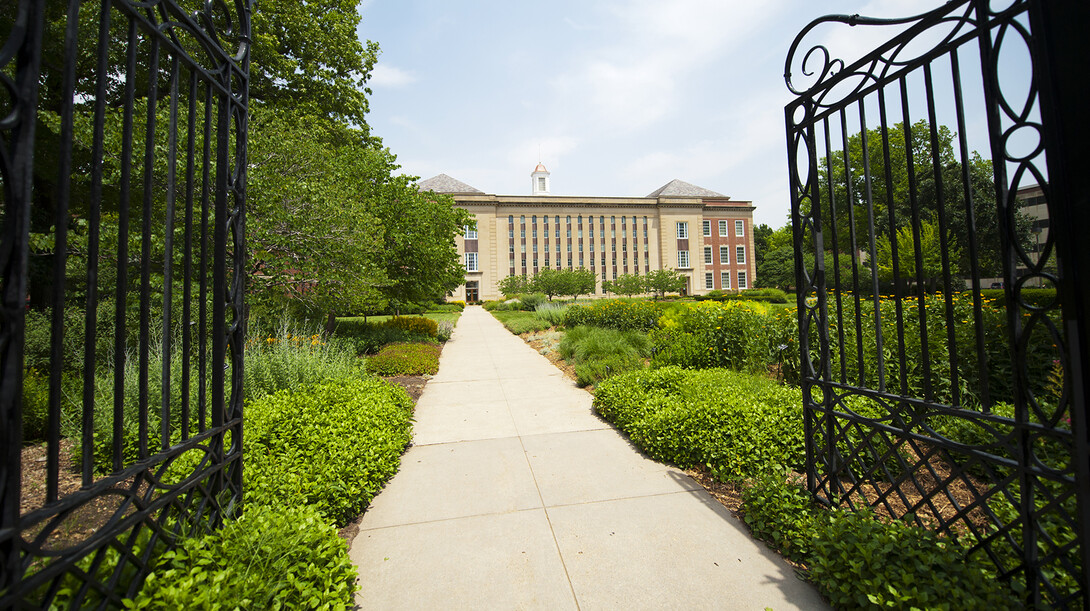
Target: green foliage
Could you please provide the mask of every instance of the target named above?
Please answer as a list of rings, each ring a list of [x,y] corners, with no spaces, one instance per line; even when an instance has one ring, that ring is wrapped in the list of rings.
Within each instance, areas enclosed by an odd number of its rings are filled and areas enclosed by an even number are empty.
[[[569,307],[564,318],[564,326],[571,327],[584,325],[624,330],[633,330],[648,331],[656,328],[663,309],[659,304],[644,300],[603,299],[589,305]]]
[[[284,506],[314,505],[325,518],[341,526],[359,514],[398,468],[401,453],[411,438],[410,428],[412,402],[402,389],[378,379],[344,378],[288,391],[283,390],[250,402],[246,409],[246,459],[244,475],[248,503]]]
[[[651,334],[658,350],[654,359],[654,365],[677,365],[690,368],[708,368],[721,367],[756,374],[778,373],[787,382],[798,381],[798,339],[797,320],[792,310],[752,301],[730,301],[722,303],[705,301],[691,306],[674,308],[661,318],[661,329]]]
[[[1040,308],[1045,308],[1051,306],[1057,299],[1056,289],[1052,288],[1035,288],[1023,287],[1018,293],[1021,300],[1028,305]],[[985,301],[990,303],[993,308],[1005,308],[1007,303],[1006,294],[1005,289],[982,289],[980,292],[982,297]]]
[[[631,372],[602,381],[596,389],[594,405],[597,412],[627,433],[634,443],[653,458],[672,462],[682,467],[704,464],[721,479],[739,480],[802,465],[804,458],[800,393],[798,389],[782,386],[769,379],[722,370],[686,371],[676,367]]]
[[[571,269],[561,269],[543,268],[531,278],[526,279],[525,292],[533,291],[544,294],[550,300],[555,296],[567,295],[576,298],[580,295],[595,293],[596,279],[595,273],[585,268]],[[517,281],[512,281],[512,286],[517,286]]]
[[[531,292],[531,279],[526,276],[518,275],[511,275],[501,279],[498,284],[498,288],[503,295],[508,299],[514,298],[519,295]]]
[[[434,344],[412,343],[394,343],[384,347],[375,355],[366,359],[366,370],[370,373],[381,376],[412,375],[432,375],[438,372],[440,348]]]
[[[421,335],[425,335],[435,338],[438,333],[438,325],[436,321],[427,318],[421,317],[398,316],[389,320],[384,323],[385,326]]]
[[[648,292],[647,281],[647,277],[636,274],[621,274],[610,283],[610,291],[616,294],[630,296]]]
[[[352,609],[357,576],[356,569],[349,558],[346,544],[313,506],[278,504],[274,506],[249,503],[242,517],[207,535],[184,540],[177,548],[162,555],[137,596],[124,604],[128,609],[273,609]]]
[[[436,339],[441,342],[444,343],[450,340],[452,336],[454,328],[454,324],[448,321],[441,321],[438,323]]]
[[[1021,607],[1007,586],[994,578],[984,559],[978,556],[966,558],[966,549],[953,540],[941,537],[928,530],[898,522],[883,522],[867,512],[832,511],[822,513],[814,521],[810,533],[812,550],[807,559],[811,579],[836,608],[871,608],[875,607],[937,609],[1016,609]]]
[[[245,354],[244,383],[244,399],[251,401],[284,389],[294,389],[323,381],[357,377],[361,374],[359,363],[352,349],[343,342],[332,341],[318,333],[313,333],[294,331],[285,324],[281,326],[275,334],[250,333]]]
[[[29,368],[24,371],[22,391],[22,439],[24,443],[44,439],[47,433],[49,400],[50,392],[48,376],[34,368]]]
[[[907,225],[896,231],[896,245],[898,265],[898,280],[913,284],[917,279],[917,274],[931,291],[941,280],[943,273],[942,261],[944,253],[950,260],[958,261],[962,256],[955,240],[942,240],[936,223],[922,222],[918,229],[919,238],[918,243],[921,254],[921,268],[917,270],[915,252],[917,242],[914,238],[916,231],[913,227]],[[886,283],[895,281],[893,263],[893,242],[890,236],[883,235],[877,238],[877,257],[875,261],[879,280]]]
[[[795,561],[804,561],[811,552],[812,531],[818,510],[814,505],[812,496],[801,486],[786,483],[782,473],[762,475],[748,482],[742,492],[745,521],[756,537],[768,543],[786,557]]]
[[[646,277],[646,290],[655,294],[659,299],[665,296],[669,293],[677,293],[685,289],[686,285],[686,277],[675,270],[663,269],[661,270],[652,270]]]
[[[494,310],[490,313],[496,318],[512,333],[516,335],[520,335],[524,333],[548,330],[553,325],[548,321],[538,317],[534,312]]]
[[[367,322],[362,318],[338,318],[334,337],[340,338],[352,345],[357,355],[375,354],[385,346],[393,343],[404,342],[426,342],[431,339],[429,335],[417,333],[394,326],[390,326],[382,323]],[[437,326],[437,335],[435,339],[439,339]]]
[[[788,299],[787,295],[784,291],[777,288],[757,288],[741,291],[735,295],[730,296],[734,299],[754,301],[763,301],[771,303],[784,304],[788,303]]]
[[[559,352],[564,359],[574,365],[577,378],[577,384],[581,387],[599,382],[607,377],[643,367],[643,359],[650,354],[650,342],[645,333],[634,331],[622,331],[606,328],[580,326],[568,329],[559,345]]]

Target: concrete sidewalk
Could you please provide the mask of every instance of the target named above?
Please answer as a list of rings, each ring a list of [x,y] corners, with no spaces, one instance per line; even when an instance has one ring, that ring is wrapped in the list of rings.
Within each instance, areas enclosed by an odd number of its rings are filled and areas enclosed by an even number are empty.
[[[480,307],[467,307],[443,351],[439,372],[428,384],[417,405],[414,444],[403,456],[400,471],[369,507],[349,553],[361,572],[357,603],[364,609],[826,609],[815,589],[798,579],[790,566],[749,535],[747,529],[686,474],[644,457],[619,433],[592,412],[590,396]]]

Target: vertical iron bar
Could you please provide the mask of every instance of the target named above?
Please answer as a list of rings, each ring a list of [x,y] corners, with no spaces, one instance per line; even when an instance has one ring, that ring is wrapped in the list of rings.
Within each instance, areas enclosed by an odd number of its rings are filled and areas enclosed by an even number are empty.
[[[923,66],[926,99],[930,129],[931,157],[936,193],[936,212],[938,224],[941,263],[944,286],[943,287],[947,336],[947,345],[951,391],[951,405],[961,406],[959,366],[953,311],[953,304],[949,253],[947,248],[948,238],[946,226],[945,199],[943,173],[936,112],[933,81],[930,61]]]
[[[151,236],[153,212],[155,143],[158,94],[159,64],[159,41],[155,36],[149,36],[147,119],[145,133],[145,145],[141,250],[140,325],[139,354],[139,457],[143,459],[148,457],[149,423],[148,419],[149,405],[150,314],[151,289],[150,282],[151,260]]]
[[[862,325],[860,307],[858,273],[855,208],[857,204],[857,199],[852,181],[852,173],[850,151],[850,140],[847,133],[847,116],[845,108],[840,108],[840,115],[842,135],[845,179],[845,187],[846,207],[848,214],[848,228],[849,248],[848,258],[851,263],[851,292],[854,309],[853,321],[855,326],[856,344],[856,361],[859,386],[865,385],[865,373],[863,351]],[[866,125],[861,123],[861,131],[866,132]],[[837,292],[839,297],[841,290],[838,282]],[[862,100],[859,104],[862,111]],[[848,383],[846,378],[843,382]]]
[[[161,449],[165,450],[170,447],[171,425],[171,373],[173,282],[174,219],[176,206],[178,103],[179,81],[179,58],[172,53],[171,67],[167,157],[166,207],[164,228],[163,288],[161,386],[160,424],[161,428]]]
[[[840,289],[839,242],[837,223],[837,209],[833,165],[833,154],[831,148],[829,122],[827,116],[823,119],[824,135],[824,140],[826,151],[826,168],[829,196],[829,216],[830,236],[832,244],[832,254],[834,266],[833,275],[834,279],[836,306],[837,328],[838,332],[837,341],[840,369],[840,382],[845,383],[847,375],[844,348],[843,312]],[[826,285],[823,289],[828,290]],[[844,144],[846,150],[846,140]]]
[[[92,179],[87,262],[87,303],[85,313],[85,343],[83,371],[82,442],[82,486],[89,486],[93,480],[94,383],[94,350],[87,347],[94,346],[97,316],[97,287],[100,213],[103,193],[103,174],[104,130],[107,84],[110,79],[108,60],[110,19],[110,4],[108,0],[102,0],[100,18],[94,127],[94,139],[92,149]]]
[[[33,184],[33,165],[35,125],[43,20],[43,5],[32,0],[21,2],[9,39],[23,38],[15,59],[14,76],[16,89],[10,108],[23,114],[11,127],[10,136],[2,163],[10,162],[8,179],[12,184],[3,186],[12,199],[5,201],[0,232],[0,267],[4,275],[0,303],[4,311],[0,324],[0,414],[3,461],[0,465],[0,548],[0,592],[6,591],[22,577],[19,524],[21,491],[21,453],[22,443],[21,392],[23,380],[23,352],[25,337],[25,303],[29,249],[30,208]]]
[[[917,307],[919,316],[919,332],[921,343],[921,366],[923,370],[923,383],[924,397],[929,403],[934,398],[931,380],[930,348],[928,343],[926,301],[926,293],[923,284],[923,262],[921,238],[920,234],[921,224],[913,150],[913,142],[906,77],[902,75],[899,80],[901,93],[902,115],[906,154],[906,165],[912,222],[916,276]]]
[[[46,504],[58,500],[60,451],[60,425],[63,390],[62,386],[64,329],[64,307],[66,284],[67,252],[73,137],[75,73],[76,53],[78,37],[79,0],[69,0],[66,17],[64,74],[61,90],[61,115],[60,152],[54,223],[56,235],[54,251],[50,369],[49,376],[50,391],[48,413],[47,448]]]
[[[189,74],[187,130],[185,193],[184,270],[182,314],[182,358],[181,419],[182,423],[181,440],[188,440],[190,427],[190,387],[192,339],[191,325],[192,311],[191,307],[193,262],[193,222],[195,167],[195,156],[197,99],[198,87],[197,73],[191,69]]]
[[[198,391],[199,403],[198,407],[199,431],[204,432],[207,424],[208,353],[206,349],[208,340],[207,334],[208,268],[208,257],[209,227],[211,176],[212,107],[213,97],[210,84],[205,83],[204,115],[204,137],[202,177],[200,251],[199,266],[200,271],[198,342],[199,349],[198,374],[199,386]]]
[[[118,267],[115,291],[114,340],[114,359],[113,436],[112,441],[113,471],[121,471],[124,462],[123,449],[126,363],[128,359],[128,327],[127,323],[128,295],[129,241],[131,202],[131,162],[125,162],[121,167],[118,220]],[[129,20],[128,25],[126,55],[126,66],[123,109],[122,159],[131,161],[133,151],[135,82],[139,39],[135,21]]]
[[[962,182],[964,203],[966,210],[971,282],[973,297],[974,319],[978,369],[980,377],[980,398],[983,411],[988,413],[991,407],[989,373],[983,325],[983,307],[982,303],[975,209],[971,179],[970,166],[971,161],[967,141],[963,96],[961,86],[960,64],[956,47],[951,53],[952,78],[962,172]]]
[[[890,246],[892,257],[891,265],[893,277],[893,299],[895,311],[898,344],[903,346],[904,340],[904,314],[902,301],[901,278],[899,258],[898,229],[896,222],[893,187],[892,166],[890,151],[889,132],[885,94],[885,86],[878,88],[880,122],[882,133],[883,157],[885,168],[885,173]],[[907,361],[905,352],[902,348],[898,353],[900,392],[902,396],[908,396]]]
[[[871,281],[873,317],[876,345],[876,369],[878,389],[881,393],[886,391],[885,377],[884,340],[880,302],[880,294],[877,271],[876,235],[877,227],[875,223],[873,185],[869,160],[869,138],[864,103],[860,100],[859,107],[859,116],[861,128],[861,144],[865,193],[865,198],[867,205],[867,221],[869,254],[871,262]],[[863,383],[862,365],[861,367],[861,383]],[[892,202],[887,199],[887,205]],[[862,358],[862,348],[860,352]]]

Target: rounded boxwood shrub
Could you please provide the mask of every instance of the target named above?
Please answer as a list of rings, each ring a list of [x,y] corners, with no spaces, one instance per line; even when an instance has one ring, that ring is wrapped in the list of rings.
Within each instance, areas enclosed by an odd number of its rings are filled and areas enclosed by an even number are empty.
[[[365,367],[368,372],[380,376],[413,375],[432,375],[437,373],[440,348],[432,344],[410,343],[395,343],[386,346],[375,355],[367,359]]]
[[[359,514],[398,468],[401,453],[411,439],[411,400],[401,388],[373,378],[363,379],[342,379],[302,388],[294,392],[280,391],[252,402],[246,406],[246,448],[244,476],[247,502],[289,505],[312,504],[328,519],[341,526]]]
[[[147,577],[139,594],[125,603],[127,608],[148,609],[346,609],[353,607],[357,572],[348,556],[346,544],[313,506],[284,504],[275,506],[248,504],[242,517],[207,535],[186,540],[177,548],[162,555],[155,570]]]

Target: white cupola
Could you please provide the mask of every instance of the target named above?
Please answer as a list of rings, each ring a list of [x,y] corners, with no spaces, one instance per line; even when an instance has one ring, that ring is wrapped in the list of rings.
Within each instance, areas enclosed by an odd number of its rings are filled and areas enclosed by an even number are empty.
[[[532,173],[532,195],[536,196],[541,195],[549,195],[550,188],[549,179],[550,174],[542,163],[539,162]]]

